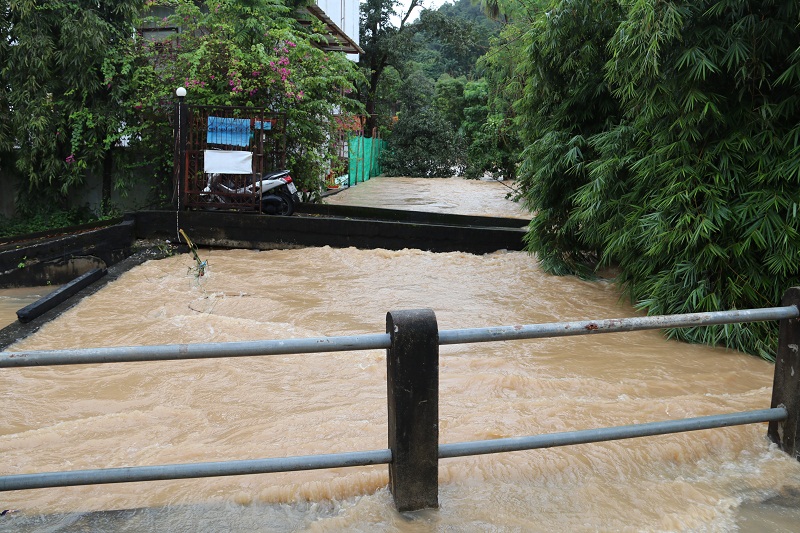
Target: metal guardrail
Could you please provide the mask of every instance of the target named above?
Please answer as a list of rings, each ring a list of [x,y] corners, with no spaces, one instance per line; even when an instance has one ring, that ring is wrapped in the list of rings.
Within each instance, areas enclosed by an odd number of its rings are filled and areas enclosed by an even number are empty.
[[[800,320],[800,287],[788,290],[780,307],[667,316],[643,317],[439,331],[434,313],[430,310],[395,311],[387,313],[387,333],[382,334],[226,343],[187,344],[0,353],[0,368],[255,356],[381,349],[387,349],[387,370],[389,425],[389,449],[323,455],[102,469],[0,476],[0,491],[96,484],[255,474],[382,464],[389,464],[391,491],[399,511],[438,506],[438,459],[571,445],[765,422],[770,422],[768,436],[794,458],[800,456],[800,448],[795,446],[800,414],[800,370]],[[780,334],[771,409],[534,436],[445,444],[438,444],[438,346],[444,345],[529,339],[761,321],[780,320]]]
[[[129,362],[240,357],[386,349],[391,348],[391,334],[386,333],[295,339],[236,342],[99,348],[14,352],[0,352],[0,368]],[[645,330],[778,320],[798,317],[796,306],[661,316],[625,318],[466,329],[442,330],[438,332],[439,345],[461,344],[638,331]]]

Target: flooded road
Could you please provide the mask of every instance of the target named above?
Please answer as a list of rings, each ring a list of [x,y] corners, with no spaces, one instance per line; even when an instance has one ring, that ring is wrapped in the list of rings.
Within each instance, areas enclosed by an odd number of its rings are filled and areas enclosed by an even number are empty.
[[[767,442],[765,423],[746,426],[587,445],[442,460],[440,464],[440,510],[400,515],[392,509],[386,466],[222,478],[21,491],[0,494],[3,509],[20,510],[0,519],[1,531],[543,531],[797,531],[800,465]],[[442,329],[636,316],[638,312],[620,301],[614,285],[545,275],[527,253],[501,252],[486,255],[322,248],[287,250],[200,250],[209,267],[205,277],[195,278],[188,255],[149,262],[130,270],[11,350],[272,339],[384,332],[386,310],[432,307]],[[385,352],[375,351],[4,370],[0,375],[4,421],[0,434],[2,474],[272,457],[379,449],[387,447]],[[444,443],[539,434],[766,408],[770,404],[773,366],[752,356],[664,340],[657,331],[441,347],[440,441]],[[82,513],[131,508],[123,513]]]
[[[376,177],[326,198],[324,202],[332,204],[434,212],[464,215],[472,215],[531,219],[530,215],[522,206],[507,199],[508,194],[513,194],[513,182],[505,182],[493,180],[467,180],[459,178],[439,178],[425,179],[401,177]]]

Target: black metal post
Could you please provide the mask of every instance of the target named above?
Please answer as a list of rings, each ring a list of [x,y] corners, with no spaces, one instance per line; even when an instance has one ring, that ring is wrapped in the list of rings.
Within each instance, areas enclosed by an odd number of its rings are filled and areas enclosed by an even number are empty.
[[[387,313],[387,330],[391,338],[391,346],[387,351],[388,419],[388,437],[392,458],[389,468],[390,489],[397,509],[402,512],[438,507],[438,421],[439,357],[438,326],[434,312],[429,309],[394,311]]]
[[[776,357],[772,400],[771,407],[784,406],[788,413],[787,419],[779,422],[774,421],[769,423],[768,430],[768,435],[771,440],[779,445],[787,453],[796,459],[800,459],[800,449],[798,439],[798,432],[800,425],[800,317],[780,320],[779,339]],[[786,291],[782,299],[782,305],[787,306],[794,305],[800,307],[800,287],[792,287]]]

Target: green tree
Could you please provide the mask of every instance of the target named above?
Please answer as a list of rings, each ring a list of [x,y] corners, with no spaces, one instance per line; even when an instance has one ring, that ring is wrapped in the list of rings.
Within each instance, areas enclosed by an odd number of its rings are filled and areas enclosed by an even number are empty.
[[[469,0],[460,0],[456,5],[445,5],[436,10],[423,9],[418,20],[404,27],[406,48],[395,47],[394,51],[404,51],[397,70],[404,83],[392,83],[391,105],[384,107],[394,115],[398,110],[400,119],[396,124],[379,116],[375,120],[386,126],[384,132],[389,144],[386,159],[388,166],[384,167],[390,173],[425,176],[448,176],[462,171],[466,165],[467,148],[466,132],[479,129],[477,125],[469,129],[464,128],[465,108],[464,90],[468,80],[476,77],[476,60],[488,47],[489,38],[499,30],[499,24],[487,18],[479,8],[470,4]],[[418,143],[429,143],[432,152],[426,154],[417,147]],[[379,106],[375,112],[384,111]],[[421,124],[413,124],[418,118]],[[418,157],[419,162],[411,161]]]
[[[769,306],[777,304],[783,291],[800,280],[800,271],[795,260],[800,249],[800,221],[795,210],[800,200],[800,168],[797,164],[797,126],[800,121],[800,97],[788,74],[796,65],[796,51],[800,43],[800,5],[791,1],[735,2],[725,0],[682,4],[634,2],[610,44],[613,56],[608,65],[608,79],[625,112],[620,123],[594,139],[602,157],[591,166],[592,181],[576,197],[582,211],[604,197],[596,213],[587,218],[599,233],[583,235],[587,242],[602,247],[604,260],[622,266],[621,280],[631,297],[654,314]],[[672,331],[670,335],[689,340],[725,344],[770,358],[774,353],[776,325],[764,323],[755,325],[702,328]],[[617,184],[611,188],[608,162],[621,163],[624,172],[616,173]],[[644,32],[646,24],[657,31]]]
[[[525,62],[518,59],[527,55],[529,42],[526,36],[528,24],[502,24],[499,34],[491,38],[491,49],[478,60],[475,72],[483,77],[465,86],[465,107],[462,128],[467,148],[467,164],[465,175],[470,178],[480,177],[487,173],[509,180],[516,180],[524,127],[516,123],[517,115],[514,105],[522,99],[524,85],[529,75],[524,66]],[[520,20],[529,20],[538,8],[538,4],[520,4],[506,3],[503,11],[514,12]]]
[[[176,0],[174,13],[167,17],[167,24],[182,27],[171,46],[143,39],[132,42],[127,65],[138,73],[131,81],[134,90],[128,107],[140,112],[140,118],[129,125],[130,136],[136,139],[141,149],[150,150],[150,157],[168,164],[172,155],[163,151],[164,145],[171,146],[168,118],[171,112],[171,96],[178,85],[187,87],[187,102],[208,105],[231,105],[263,107],[287,114],[287,164],[299,181],[298,186],[317,192],[326,167],[332,156],[330,142],[338,125],[334,115],[352,113],[361,110],[359,102],[350,96],[359,77],[358,69],[344,54],[324,52],[313,44],[325,38],[319,33],[308,33],[290,16],[291,10],[270,0],[210,0],[201,6],[190,0]]]
[[[463,150],[457,130],[458,120],[454,117],[452,108],[441,109],[436,103],[448,102],[440,93],[437,99],[437,93],[451,91],[455,94],[462,92],[459,82],[450,78],[451,84],[446,80],[437,87],[416,64],[410,63],[405,66],[412,69],[404,74],[404,80],[398,92],[401,103],[398,122],[394,126],[388,139],[387,147],[382,156],[382,165],[385,173],[390,176],[441,177],[449,177],[458,172],[463,163],[461,154]]]
[[[61,204],[70,190],[82,183],[87,171],[103,173],[106,186],[110,183],[112,151],[118,140],[123,120],[119,112],[121,88],[108,81],[106,73],[133,32],[134,21],[142,1],[116,0],[104,2],[84,0],[3,0],[0,4],[0,167],[9,169],[11,163],[23,181],[17,207],[23,214]],[[103,187],[107,198],[111,187]]]
[[[382,165],[386,176],[441,177],[449,177],[458,172],[457,168],[460,163],[457,137],[450,123],[432,106],[425,106],[415,110],[402,113],[392,133],[386,149],[382,155]]]
[[[421,5],[420,0],[412,0],[403,14],[398,14],[399,0],[366,0],[360,4],[360,45],[365,52],[360,56],[359,64],[367,81],[360,89],[360,97],[365,106],[367,117],[365,132],[369,135],[378,125],[378,113],[380,88],[383,75],[387,67],[393,67],[397,70],[401,70],[405,59],[413,48],[413,31],[409,30],[408,20],[414,10]],[[399,24],[395,25],[393,19],[400,16]]]
[[[464,90],[467,78],[463,77],[454,78],[447,74],[443,74],[435,83],[433,104],[442,116],[449,121],[454,130],[459,130],[464,119]]]
[[[465,177],[470,178],[479,178],[488,172],[497,178],[502,176],[506,180],[515,180],[517,173],[518,154],[522,148],[517,128],[513,125],[513,117],[502,111],[495,110],[504,101],[498,94],[491,98],[492,93],[486,78],[465,84],[463,98],[464,106],[461,130],[467,147]],[[508,107],[504,107],[505,111],[509,111]]]
[[[474,78],[477,59],[489,49],[489,39],[499,33],[500,25],[489,19],[467,0],[460,0],[458,5],[445,4],[436,10],[423,9],[418,20],[412,24],[416,46],[414,53],[409,56],[409,60],[429,63],[429,77],[439,79],[443,73],[455,77],[466,76],[470,79]]]

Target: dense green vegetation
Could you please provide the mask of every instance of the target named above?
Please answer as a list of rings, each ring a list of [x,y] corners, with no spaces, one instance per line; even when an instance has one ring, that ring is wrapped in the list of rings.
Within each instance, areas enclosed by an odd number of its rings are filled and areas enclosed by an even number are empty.
[[[13,237],[48,231],[57,228],[63,228],[76,226],[88,223],[96,223],[102,220],[113,220],[113,216],[100,216],[86,208],[74,208],[66,210],[41,211],[25,217],[17,217],[9,219],[0,216],[0,237]]]
[[[199,4],[189,0],[173,0],[174,12],[163,21],[167,26],[182,27],[176,46],[166,47],[145,39],[131,40],[124,56],[124,65],[115,74],[130,84],[129,104],[133,114],[125,128],[137,148],[147,153],[148,161],[156,161],[164,168],[172,168],[172,153],[162,148],[171,146],[172,130],[168,119],[172,111],[171,96],[178,85],[186,86],[188,104],[248,106],[262,107],[286,114],[290,126],[287,130],[287,167],[291,169],[301,189],[319,191],[334,149],[331,143],[338,125],[335,114],[348,115],[361,110],[360,102],[349,96],[359,78],[357,67],[342,54],[325,53],[313,43],[323,38],[313,25],[310,33],[299,26],[290,6],[268,0],[226,1],[211,0]]]
[[[457,52],[459,43],[444,43],[445,32],[436,32],[465,12],[464,1],[423,15],[406,29],[412,36],[404,62],[393,65],[398,74],[386,80],[385,100],[400,117],[388,133],[390,172],[443,176],[448,168],[474,176],[489,171],[515,178],[519,197],[535,215],[527,237],[529,248],[550,273],[592,276],[598,267],[614,266],[619,273],[617,280],[631,301],[652,315],[776,306],[787,287],[800,283],[800,214],[800,3],[786,0],[753,1],[733,0],[596,2],[589,0],[486,0],[481,6],[499,22],[491,32],[490,45],[469,69]],[[669,331],[670,336],[712,344],[722,344],[772,359],[778,326],[767,323]],[[419,144],[432,145],[425,161],[418,154]],[[434,136],[449,142],[430,144]]]
[[[111,179],[111,159],[124,119],[120,103],[125,99],[119,87],[106,81],[106,72],[112,68],[131,35],[135,20],[143,5],[142,1],[116,0],[100,3],[83,0],[66,1],[2,0],[0,6],[0,170],[15,169],[24,180],[18,192],[17,210],[24,215],[65,207],[66,194],[82,181],[89,170],[101,173],[109,184]]]
[[[517,136],[507,134],[511,127],[499,100],[493,99],[494,87],[486,76],[480,59],[489,49],[491,40],[498,36],[502,24],[487,17],[481,8],[466,0],[444,5],[436,10],[422,9],[417,19],[408,24],[415,3],[404,13],[396,13],[397,0],[371,0],[362,5],[362,47],[367,51],[360,62],[372,84],[360,92],[367,108],[375,113],[367,134],[373,129],[389,143],[382,162],[385,174],[436,177],[451,176],[456,173],[475,178],[489,171],[513,179],[516,170]],[[393,15],[402,21],[396,26],[391,25]]]
[[[520,190],[528,207],[537,214],[530,228],[529,243],[547,269],[557,273],[589,273],[598,265],[616,265],[619,283],[635,303],[652,314],[661,314],[770,306],[778,304],[784,290],[800,281],[797,259],[800,248],[800,165],[798,139],[800,124],[800,28],[800,5],[791,1],[725,1],[661,2],[638,0],[624,3],[550,2],[529,13],[521,45],[525,52],[514,74],[525,81],[515,107],[525,146],[520,171]],[[671,331],[672,337],[726,345],[772,359],[777,331],[774,323]]]
[[[313,44],[321,38],[318,25],[305,29],[291,15],[296,3],[265,0],[162,1],[0,0],[0,171],[19,175],[16,210],[24,217],[67,209],[68,195],[84,182],[88,174],[103,175],[103,214],[114,211],[108,203],[112,187],[123,190],[143,179],[162,194],[153,201],[169,201],[171,192],[173,132],[171,122],[175,88],[183,84],[188,90],[187,103],[259,106],[286,113],[292,126],[287,143],[287,162],[301,179],[299,186],[316,190],[332,151],[330,141],[336,125],[334,114],[361,111],[360,103],[349,96],[360,76],[356,67],[341,54],[326,54]],[[182,29],[156,42],[134,31],[148,24]]]

